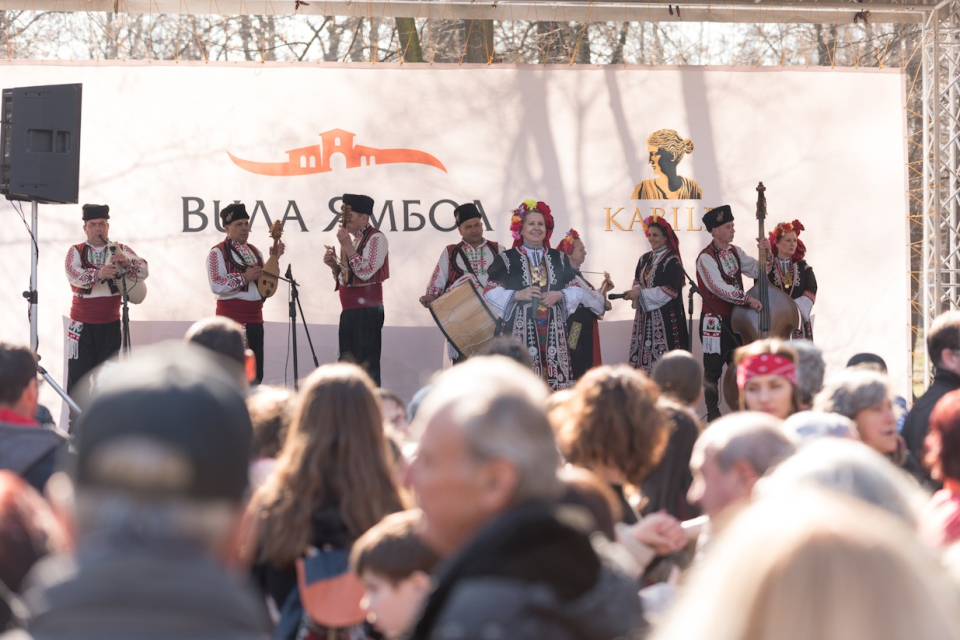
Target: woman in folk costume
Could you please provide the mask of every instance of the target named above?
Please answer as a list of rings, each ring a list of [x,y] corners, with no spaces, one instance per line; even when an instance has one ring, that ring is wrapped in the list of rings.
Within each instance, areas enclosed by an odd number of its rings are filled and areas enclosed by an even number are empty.
[[[525,200],[513,212],[510,229],[514,238],[513,248],[501,252],[491,265],[484,296],[502,320],[498,334],[511,334],[525,345],[533,362],[533,370],[554,390],[572,387],[573,379],[567,341],[566,320],[581,302],[583,290],[576,280],[576,274],[566,254],[550,247],[549,242],[554,225],[549,207],[543,202]]]
[[[643,228],[653,250],[641,256],[637,266],[632,290],[625,293],[625,299],[632,301],[636,312],[631,341],[629,363],[635,368],[641,368],[649,374],[655,365],[666,352],[676,349],[689,350],[689,338],[682,296],[684,277],[677,236],[669,223],[662,217],[654,215],[643,221]]]
[[[577,231],[571,228],[556,248],[567,255],[575,271],[577,284],[584,290],[580,304],[569,317],[567,323],[568,343],[573,379],[578,380],[589,368],[602,365],[599,334],[599,320],[603,318],[604,313],[612,308],[610,302],[605,299],[605,295],[614,286],[607,273],[598,292],[580,271],[587,254],[585,246]]]
[[[801,314],[800,328],[792,334],[793,339],[801,338],[813,340],[811,314],[817,291],[817,282],[813,270],[804,259],[806,249],[804,243],[798,239],[799,233],[805,229],[799,220],[778,224],[769,234],[771,258],[767,265],[768,280],[793,299]]]

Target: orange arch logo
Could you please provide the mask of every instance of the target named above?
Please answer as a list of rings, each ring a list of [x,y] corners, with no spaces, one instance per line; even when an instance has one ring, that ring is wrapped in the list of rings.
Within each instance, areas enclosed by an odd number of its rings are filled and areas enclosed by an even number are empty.
[[[428,165],[446,172],[444,165],[434,156],[425,152],[413,149],[381,149],[355,144],[355,134],[341,129],[333,129],[320,134],[321,144],[286,151],[288,158],[286,162],[255,162],[236,157],[228,151],[228,155],[235,164],[246,171],[260,175],[273,176],[296,176],[323,173],[333,170],[332,162],[335,156],[340,156],[345,160],[344,168],[352,169],[387,164],[407,163]]]

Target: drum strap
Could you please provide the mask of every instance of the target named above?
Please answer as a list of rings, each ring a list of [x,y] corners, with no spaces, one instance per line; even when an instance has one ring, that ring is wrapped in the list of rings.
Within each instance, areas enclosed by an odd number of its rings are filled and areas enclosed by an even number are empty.
[[[458,243],[456,246],[456,255],[460,256],[468,272],[476,278],[477,276],[470,262],[462,248]]]

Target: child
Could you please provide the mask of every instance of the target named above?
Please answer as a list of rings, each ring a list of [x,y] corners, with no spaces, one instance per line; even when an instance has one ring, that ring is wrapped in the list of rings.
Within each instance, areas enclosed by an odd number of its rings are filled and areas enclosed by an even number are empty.
[[[389,515],[359,538],[352,548],[351,565],[364,584],[367,593],[360,605],[368,612],[368,620],[389,640],[394,640],[408,634],[415,624],[422,604],[431,589],[430,572],[439,559],[437,555],[425,546],[415,535],[415,529],[420,517],[420,510],[409,510]]]

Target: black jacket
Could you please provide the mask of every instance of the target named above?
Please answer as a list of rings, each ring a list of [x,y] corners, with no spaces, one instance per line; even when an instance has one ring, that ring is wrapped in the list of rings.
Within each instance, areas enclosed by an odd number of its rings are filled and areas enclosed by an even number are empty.
[[[468,640],[491,638],[564,640],[568,639],[599,640],[634,637],[644,625],[636,586],[633,580],[598,555],[587,532],[575,525],[563,507],[539,503],[528,503],[514,508],[487,524],[475,538],[438,570],[435,588],[428,599],[410,640],[449,638]]]
[[[0,469],[9,470],[17,474],[42,494],[47,481],[53,473],[59,456],[66,455],[67,444],[66,439],[53,430],[40,426],[22,426],[0,422]]]
[[[924,441],[928,431],[929,418],[937,402],[949,392],[960,388],[960,376],[952,372],[942,369],[937,369],[933,382],[924,394],[918,399],[905,419],[902,433],[908,449],[918,460],[922,460],[924,456]]]

